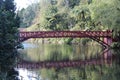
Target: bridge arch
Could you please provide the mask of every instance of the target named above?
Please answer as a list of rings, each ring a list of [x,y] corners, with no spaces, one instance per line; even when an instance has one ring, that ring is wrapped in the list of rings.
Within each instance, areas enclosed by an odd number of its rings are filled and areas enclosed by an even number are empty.
[[[110,47],[110,46],[112,42],[112,31],[108,30],[106,31],[20,31],[19,34],[19,41],[22,42],[28,39],[33,38],[65,38],[69,37],[74,38],[90,38],[96,41],[105,47]],[[103,40],[99,39],[102,38],[103,38]]]

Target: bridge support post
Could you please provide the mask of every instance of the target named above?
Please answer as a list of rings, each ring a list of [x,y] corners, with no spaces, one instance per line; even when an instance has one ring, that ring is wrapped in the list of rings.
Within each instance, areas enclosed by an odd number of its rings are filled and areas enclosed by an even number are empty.
[[[104,42],[105,43],[109,45],[113,44],[112,43],[112,38],[105,37],[103,40]]]
[[[108,65],[112,65],[112,54],[111,50],[109,50],[103,54],[103,56],[105,63],[110,64]]]
[[[111,50],[108,49],[107,48],[103,54],[103,58],[105,59],[109,59],[112,58],[112,54]]]
[[[111,45],[112,43],[112,38],[108,38],[108,44]]]

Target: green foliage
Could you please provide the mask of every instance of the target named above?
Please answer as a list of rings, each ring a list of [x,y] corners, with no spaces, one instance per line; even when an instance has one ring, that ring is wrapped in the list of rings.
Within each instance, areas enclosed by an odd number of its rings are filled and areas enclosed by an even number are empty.
[[[25,9],[24,8],[19,11],[18,10],[18,15],[20,18],[21,24],[20,22],[20,27],[25,28],[32,25],[33,21],[37,14],[39,10],[39,4],[37,3],[33,3],[35,4],[32,4]]]
[[[90,6],[91,11],[93,20],[97,23],[98,23],[104,27],[104,28],[109,29],[107,28],[112,29],[120,29],[118,26],[120,25],[119,20],[120,22],[119,16],[120,16],[119,12],[120,13],[118,4],[119,6],[120,2],[119,0],[108,0],[106,1],[102,0],[96,1],[97,0],[93,1],[93,2]]]
[[[38,14],[35,16],[37,16],[34,20],[36,21],[28,30],[62,30],[96,30],[106,30],[110,29],[115,31],[114,32],[113,36],[119,38],[119,34],[118,33],[120,30],[120,16],[120,5],[119,7],[120,1],[118,0],[106,0],[108,1],[101,0],[97,1],[99,0],[43,0],[39,2],[40,8],[38,11]],[[72,43],[72,40],[71,41]]]
[[[16,41],[18,41],[18,33],[17,29],[19,26],[19,18],[17,14],[15,13],[15,9],[14,0],[1,0],[0,3],[1,4],[0,7],[0,73],[4,74],[7,74],[3,76],[3,78],[7,78],[6,77],[9,72],[8,71],[12,69],[15,65],[17,54],[18,56],[17,47],[20,44]],[[2,76],[1,78],[0,76],[1,80],[5,80],[7,79],[2,79]],[[1,77],[1,74],[0,75]]]
[[[96,1],[97,0],[93,1],[93,2],[90,6],[90,10],[92,14],[92,16],[91,14],[93,20],[95,24],[97,24],[96,28],[97,27],[102,30],[105,29],[103,30],[109,29],[113,30],[113,37],[116,41],[117,40],[118,43],[113,44],[112,47],[114,44],[114,47],[119,47],[120,35],[120,16],[119,18],[120,14],[119,15],[120,11],[120,8],[119,3],[120,5],[120,0],[108,0],[106,1],[102,0]],[[96,5],[97,3],[97,7]]]
[[[74,8],[74,7],[79,5],[80,1],[81,0],[63,0],[66,1],[66,5],[67,3],[70,8]]]

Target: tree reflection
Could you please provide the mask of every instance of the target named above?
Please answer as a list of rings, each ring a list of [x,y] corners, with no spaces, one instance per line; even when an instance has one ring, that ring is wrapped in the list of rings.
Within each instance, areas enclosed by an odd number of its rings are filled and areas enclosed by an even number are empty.
[[[31,61],[52,61],[67,60],[73,60],[84,59],[82,60],[86,59],[90,59],[92,56],[92,58],[96,58],[98,54],[99,53],[103,50],[99,47],[101,46],[89,46],[73,45],[62,45],[54,44],[56,45],[48,44],[41,44],[36,48],[37,47],[33,48],[35,47],[31,48],[28,48],[23,51],[21,51],[22,54],[21,55],[23,59]]]
[[[91,60],[87,63],[88,62],[84,62],[91,65],[83,65],[67,67],[54,67],[47,69],[45,68],[37,69],[38,74],[39,72],[39,76],[41,76],[41,80],[119,80],[120,76],[120,64],[119,66],[120,61],[119,60],[120,50],[116,50],[102,51],[105,53],[100,53],[102,49],[101,50],[98,46],[98,50],[96,46],[95,47],[77,46],[72,46],[72,49],[71,46],[64,46],[56,45],[48,46],[44,45],[44,49],[43,46],[41,50],[41,48],[36,49],[37,51],[35,51],[35,52],[30,49],[30,52],[22,54],[25,55],[28,59],[23,59],[29,61],[30,58],[31,60],[30,61],[36,62],[36,63],[40,61],[58,61],[65,60],[63,61],[77,60],[81,60],[85,61],[86,60]],[[95,60],[97,64],[91,64],[90,64],[92,60]],[[98,64],[100,62],[104,64]],[[100,59],[98,62],[97,59]],[[38,52],[40,51],[42,51],[42,52]],[[35,71],[37,71],[36,70],[32,70]],[[39,53],[34,53],[37,52]],[[34,48],[33,50],[35,50]],[[39,49],[39,51],[38,50]]]
[[[118,67],[120,67],[117,63],[117,66],[114,62],[112,65],[105,65],[107,64],[103,65],[92,65],[84,66],[73,68],[60,68],[46,69],[42,69],[40,70],[41,76],[43,79],[44,80],[48,80],[46,79],[51,80],[119,80],[120,76],[119,77],[120,73],[120,68]]]

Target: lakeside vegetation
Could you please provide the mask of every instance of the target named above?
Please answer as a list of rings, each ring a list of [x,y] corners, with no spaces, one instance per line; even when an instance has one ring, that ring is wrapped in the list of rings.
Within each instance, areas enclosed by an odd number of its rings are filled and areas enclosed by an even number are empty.
[[[25,9],[23,9],[17,12],[14,10],[16,10],[14,2],[14,0],[0,0],[0,80],[19,80],[16,76],[20,75],[19,74],[14,68],[16,65],[18,53],[17,49],[20,47],[20,43],[18,42],[19,36],[18,37],[19,32],[18,31],[19,26],[27,28],[26,30],[31,31],[36,30],[34,31],[43,30],[49,30],[51,31],[56,30],[54,31],[63,30],[71,30],[69,31],[78,30],[107,30],[109,29],[114,31],[113,37],[119,40],[118,41],[118,42],[113,44],[118,48],[120,45],[119,41],[120,37],[120,13],[120,8],[119,3],[120,5],[120,0],[108,0],[106,1],[102,0],[96,1],[98,0],[41,0],[40,3],[36,3],[29,6]],[[44,55],[45,59],[43,59],[43,55],[40,60],[45,60],[49,60],[53,59],[54,61],[63,59],[68,58],[65,60],[69,60],[76,58],[77,59],[82,56],[81,55],[77,56],[71,56],[67,53],[69,53],[72,51],[66,50],[65,51],[63,47],[60,48],[64,50],[64,51],[57,53],[57,48],[55,52],[51,50],[52,55],[48,53],[50,52],[46,50],[47,54],[48,55]],[[89,39],[75,39],[71,38],[63,39],[59,39],[55,38],[57,39],[48,39],[44,40],[53,43],[57,42],[64,43],[71,43],[73,42],[85,44],[89,41],[92,41]],[[59,80],[60,79],[66,79],[62,71],[66,71],[67,74],[71,68],[67,69],[69,70],[63,70],[65,69],[58,70],[56,69],[52,71],[52,72],[56,73],[60,72],[60,74],[56,75],[55,74],[47,75],[50,76],[50,79],[54,78],[58,79],[59,78],[55,76],[60,76]],[[108,70],[109,74],[108,76],[111,76],[110,73],[112,73],[111,69],[115,69],[114,74],[116,74],[117,78],[119,78],[119,69],[116,69],[114,66]],[[86,79],[85,78],[86,75],[85,70],[80,73],[78,73],[82,71],[74,70],[78,71],[75,76],[82,76],[81,80],[82,79]],[[93,53],[91,48],[90,54],[93,56],[91,57],[96,57]],[[83,56],[83,58],[90,58],[86,52],[87,56]],[[51,71],[50,72],[45,70],[41,71],[46,73],[50,73]],[[69,79],[75,79],[74,75]],[[94,67],[97,70],[101,68],[101,66],[97,68]],[[93,70],[93,73],[90,72],[90,74],[96,75],[95,74]],[[39,40],[35,39],[32,40],[39,42]],[[45,73],[41,73],[44,75],[40,75],[46,77],[46,75],[43,74]],[[80,50],[78,46],[78,49],[74,51]],[[90,67],[88,70],[92,69],[94,69]],[[92,77],[96,80],[97,78]],[[58,47],[60,46],[54,46],[56,47],[54,48]],[[108,74],[106,72],[103,72],[104,73]],[[73,73],[72,71],[69,73]],[[32,55],[34,55],[33,52]],[[81,69],[83,69],[82,66]],[[63,76],[63,78],[60,77]]]
[[[27,25],[24,25],[24,27],[29,27],[25,30],[31,31],[48,30],[56,30],[54,31],[63,30],[71,30],[69,31],[78,30],[113,30],[114,32],[113,37],[119,39],[120,39],[120,16],[120,5],[119,7],[120,1],[118,0],[106,0],[108,1],[102,0],[64,0],[42,0],[37,4],[33,4],[29,6],[25,9],[23,9],[20,11],[19,12],[21,19],[22,23],[20,24],[24,24],[27,22],[31,24]],[[55,41],[66,43],[73,43],[71,42],[81,43],[79,42],[85,43],[92,40],[88,39],[78,39],[68,38],[66,39],[48,39],[46,40],[52,43],[55,43]],[[40,42],[39,39],[33,39],[32,42]],[[37,8],[34,10],[35,6]],[[25,17],[25,16],[29,16],[30,17]],[[22,15],[21,13],[22,11]]]

